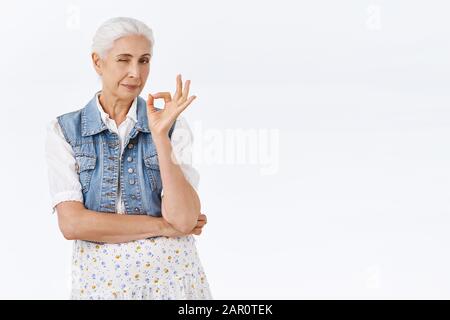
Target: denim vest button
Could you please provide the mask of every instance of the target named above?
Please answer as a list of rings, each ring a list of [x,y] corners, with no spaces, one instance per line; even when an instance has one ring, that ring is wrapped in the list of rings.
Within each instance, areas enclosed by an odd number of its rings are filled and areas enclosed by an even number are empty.
[[[134,145],[131,143],[128,145],[128,149],[132,149]]]
[[[133,173],[133,169],[132,168],[128,168],[128,173]]]
[[[134,159],[133,158],[129,156],[127,159],[128,162],[130,162]]]
[[[133,195],[131,195],[131,197],[134,201],[136,198],[136,197],[133,193]]]
[[[129,182],[129,183],[133,185],[135,182],[135,180],[134,179],[130,179]]]

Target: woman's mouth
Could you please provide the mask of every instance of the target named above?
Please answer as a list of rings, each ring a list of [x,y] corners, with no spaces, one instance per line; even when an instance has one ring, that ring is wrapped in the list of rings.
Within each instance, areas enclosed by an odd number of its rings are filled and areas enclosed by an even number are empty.
[[[135,85],[130,85],[122,84],[122,86],[123,86],[129,90],[132,91],[136,90],[139,86]]]

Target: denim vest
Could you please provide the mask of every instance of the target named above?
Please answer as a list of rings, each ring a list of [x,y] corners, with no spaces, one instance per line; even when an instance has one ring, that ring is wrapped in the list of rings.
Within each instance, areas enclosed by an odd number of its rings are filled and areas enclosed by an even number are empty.
[[[117,134],[109,130],[102,120],[97,104],[95,95],[87,105],[81,109],[58,116],[57,119],[67,142],[72,146],[76,160],[76,166],[82,190],[84,206],[88,209],[101,212],[116,212],[116,203],[118,194],[119,180],[125,212],[126,214],[147,215],[161,217],[161,199],[162,183],[156,148],[148,125],[147,110],[147,102],[138,95],[137,100],[137,121],[125,141],[125,147],[121,157],[120,142]],[[169,138],[171,138],[176,121],[169,130]]]

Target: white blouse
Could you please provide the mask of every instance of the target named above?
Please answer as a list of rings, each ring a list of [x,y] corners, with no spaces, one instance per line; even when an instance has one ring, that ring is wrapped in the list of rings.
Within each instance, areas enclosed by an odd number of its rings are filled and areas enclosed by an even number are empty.
[[[53,119],[47,126],[47,132],[45,146],[45,152],[47,164],[49,188],[51,197],[52,214],[56,209],[56,205],[61,202],[70,200],[83,202],[82,188],[79,179],[79,175],[76,169],[76,161],[72,147],[65,139],[57,119]],[[181,115],[177,118],[171,138],[172,149],[185,177],[190,183],[198,192],[199,177],[199,173],[192,165],[192,152],[193,134],[185,118]],[[116,123],[103,109],[98,98],[101,91],[97,91],[96,96],[98,109],[101,115],[101,118],[109,130],[113,131],[118,135],[121,146],[121,156],[123,152],[125,140],[137,121],[137,98],[135,98],[124,121],[117,127]],[[117,205],[116,213],[124,213],[124,205],[119,191]],[[120,185],[117,190],[121,190]]]

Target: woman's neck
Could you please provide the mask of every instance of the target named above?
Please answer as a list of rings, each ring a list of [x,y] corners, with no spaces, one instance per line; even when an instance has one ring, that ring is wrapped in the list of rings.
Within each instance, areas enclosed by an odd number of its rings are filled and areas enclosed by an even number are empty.
[[[133,101],[125,101],[120,99],[113,95],[109,94],[104,89],[99,94],[99,102],[105,113],[107,113],[111,119],[112,119],[116,122],[117,128],[125,120]]]

